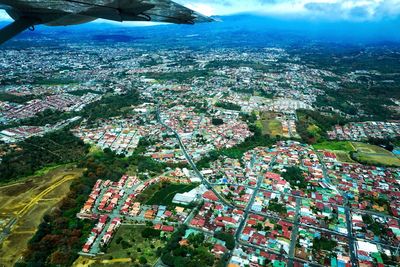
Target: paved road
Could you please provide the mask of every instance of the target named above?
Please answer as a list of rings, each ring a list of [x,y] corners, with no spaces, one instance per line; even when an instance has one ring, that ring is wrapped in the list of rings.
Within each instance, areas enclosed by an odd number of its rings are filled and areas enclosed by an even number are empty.
[[[291,236],[291,240],[289,252],[289,265],[287,266],[292,267],[293,265],[293,260],[292,260],[295,256],[295,251],[297,238],[299,227],[299,218],[300,214],[301,200],[300,198],[296,198],[296,211],[294,221],[294,226],[292,230]]]
[[[317,263],[311,263],[302,259],[296,258],[292,258],[287,255],[274,251],[270,250],[269,249],[265,247],[247,243],[242,241],[239,241],[239,242],[242,246],[249,247],[260,250],[266,251],[269,253],[274,254],[281,257],[282,258],[289,260],[289,262],[293,262],[296,261],[301,263],[308,264],[308,266],[324,267],[324,266]]]
[[[332,234],[343,236],[348,238],[349,242],[351,262],[353,267],[357,267],[358,265],[355,241],[356,240],[353,236],[353,232],[351,218],[351,211],[347,196],[344,192],[339,191],[329,178],[327,169],[320,157],[320,154],[318,156],[324,175],[324,182],[332,187],[332,189],[343,196],[346,201],[345,209],[347,225],[347,235],[335,231],[306,224],[301,224],[299,221],[301,201],[302,197],[293,195],[296,199],[296,214],[294,222],[274,215],[257,212],[252,212],[259,215],[281,220],[295,224],[292,232],[290,249],[289,254],[290,264],[293,265],[293,260],[299,260],[295,258],[295,248],[299,226],[303,226],[321,231],[328,232]],[[224,203],[227,207],[236,208],[232,204],[226,201],[214,188],[215,184],[211,184],[199,171],[196,165],[187,151],[178,133],[173,129],[161,121],[159,106],[157,109],[157,121],[174,134],[187,160],[196,174],[208,188],[214,192],[223,204]],[[262,184],[262,176],[258,179],[256,188],[246,186],[246,188],[252,188],[254,191],[250,200],[244,211],[244,218],[240,223],[235,235],[235,240],[243,245],[266,250],[266,247],[259,247],[240,241],[240,234],[243,229],[249,213]],[[311,266],[319,266],[318,264],[312,263]],[[368,213],[373,213],[375,212],[365,211]],[[381,216],[382,214],[375,213]],[[388,215],[385,217],[392,217]],[[272,166],[273,162],[269,165]],[[264,191],[270,191],[269,189]],[[281,254],[277,253],[275,254],[279,255]],[[378,244],[380,243],[372,242]]]
[[[169,126],[164,123],[161,119],[160,114],[160,110],[158,106],[157,108],[157,119],[160,124],[161,124],[174,134],[179,143],[180,146],[182,151],[183,152],[186,159],[191,166],[193,170],[198,177],[198,178],[202,180],[202,182],[209,190],[213,191],[222,203],[231,208],[236,208],[232,204],[226,201],[214,188],[210,182],[206,179],[205,178],[198,169],[192,158],[187,152],[186,148],[177,132]]]
[[[264,178],[263,174],[259,175],[256,188],[254,190],[250,200],[248,203],[244,212],[244,217],[239,226],[236,232],[235,236],[236,240],[239,240],[240,239],[240,235],[245,225],[245,223],[249,214],[250,210],[254,203],[256,197],[261,187]],[[267,171],[270,171],[272,168],[275,162],[277,157],[275,156],[271,161],[270,163]],[[254,158],[253,158],[251,166],[252,169],[254,165]]]
[[[352,219],[350,205],[348,197],[346,193],[339,190],[336,187],[332,182],[328,174],[328,172],[327,168],[322,159],[319,153],[317,153],[317,156],[322,167],[324,179],[326,183],[330,185],[338,193],[345,199],[345,203],[344,207],[345,211],[347,227],[347,235],[349,242],[349,249],[351,261],[351,263],[353,267],[357,267],[358,263],[357,250],[354,237],[353,238]]]

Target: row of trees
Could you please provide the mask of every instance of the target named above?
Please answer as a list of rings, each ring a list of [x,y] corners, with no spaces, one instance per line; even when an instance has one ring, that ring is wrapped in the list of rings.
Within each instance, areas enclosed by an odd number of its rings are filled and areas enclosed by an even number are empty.
[[[74,162],[82,158],[88,151],[89,147],[83,143],[80,139],[76,137],[66,130],[55,131],[42,137],[33,137],[20,142],[18,145],[21,149],[16,149],[4,156],[0,164],[0,182],[3,183],[11,181],[20,177],[31,175],[38,170],[49,165],[56,165]]]
[[[218,107],[229,110],[239,111],[241,110],[241,106],[233,103],[225,102],[218,102],[214,105],[217,107]]]

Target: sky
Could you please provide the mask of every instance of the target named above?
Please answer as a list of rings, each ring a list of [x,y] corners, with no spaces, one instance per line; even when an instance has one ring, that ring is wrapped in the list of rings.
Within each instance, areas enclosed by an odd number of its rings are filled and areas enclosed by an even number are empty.
[[[304,17],[312,19],[347,20],[378,20],[392,17],[396,17],[400,15],[400,0],[180,0],[180,3],[206,14],[207,15],[229,15],[243,12],[264,14],[271,16],[287,16]]]
[[[174,0],[177,2],[202,13],[206,15],[222,16],[240,13],[254,13],[268,15],[268,16],[306,18],[304,19],[319,20],[344,21],[373,21],[400,17],[400,0]],[[0,21],[10,19],[5,12],[0,11]]]

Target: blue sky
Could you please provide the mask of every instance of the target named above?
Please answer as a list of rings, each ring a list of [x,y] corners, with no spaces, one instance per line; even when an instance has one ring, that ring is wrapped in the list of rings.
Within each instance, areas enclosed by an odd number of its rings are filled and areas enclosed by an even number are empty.
[[[384,19],[398,17],[400,14],[400,0],[175,0],[180,3],[190,8],[194,9],[207,15],[228,15],[246,12],[251,13],[265,14],[269,16],[292,17],[303,17],[309,19],[322,19],[343,21],[344,20],[367,21]],[[5,12],[0,11],[0,20],[6,20],[8,17]]]
[[[243,12],[254,12],[274,16],[294,16],[299,17],[303,16],[308,18],[338,20],[376,20],[391,17],[397,17],[400,13],[400,0],[179,0],[185,5],[191,7],[209,15],[225,15]]]

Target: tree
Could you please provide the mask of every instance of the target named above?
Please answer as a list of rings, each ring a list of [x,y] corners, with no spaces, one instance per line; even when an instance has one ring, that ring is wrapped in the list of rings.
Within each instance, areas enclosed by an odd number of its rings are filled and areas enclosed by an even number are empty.
[[[205,238],[205,235],[203,233],[193,234],[193,233],[188,236],[188,240],[191,244],[199,246],[200,244],[204,242]]]
[[[142,237],[145,238],[155,238],[160,236],[161,231],[150,227],[146,227],[141,233]]]
[[[212,118],[212,124],[216,126],[219,126],[225,123],[224,122],[222,119],[218,118]]]
[[[226,248],[228,248],[230,250],[234,249],[235,245],[235,240],[233,235],[228,233],[222,232],[215,232],[214,237],[219,239],[225,241]]]
[[[142,256],[139,258],[139,262],[142,264],[147,264],[148,261],[147,260],[144,256]]]
[[[326,237],[321,237],[319,238],[314,238],[313,243],[313,249],[317,251],[321,250],[332,251],[336,248],[337,244],[337,242],[333,240],[325,238]]]
[[[303,175],[303,171],[299,168],[295,166],[290,167],[286,168],[286,172],[282,173],[282,177],[288,182],[289,182],[292,187],[297,187],[301,189],[305,189],[307,188],[307,184]]]

